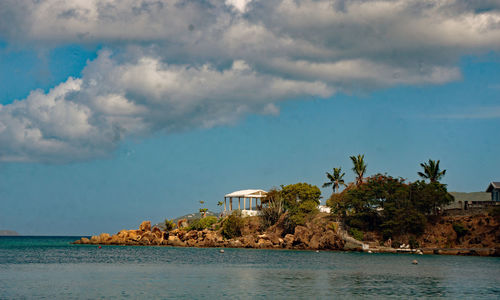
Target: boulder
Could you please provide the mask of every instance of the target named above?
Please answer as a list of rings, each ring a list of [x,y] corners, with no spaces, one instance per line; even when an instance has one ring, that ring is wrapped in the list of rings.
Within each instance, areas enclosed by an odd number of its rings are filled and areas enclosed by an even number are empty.
[[[151,222],[149,221],[144,221],[140,224],[139,229],[141,231],[151,231]]]
[[[177,236],[172,236],[171,234],[168,239],[168,245],[180,247],[182,247],[186,246],[186,243],[180,240],[181,239]]]
[[[304,244],[306,247],[309,243],[310,239],[312,235],[312,233],[307,227],[303,226],[297,226],[295,229],[294,235],[295,237],[295,242]]]
[[[238,248],[242,247],[243,243],[242,245],[241,241],[237,240],[230,240],[228,243],[228,245],[229,247]]]
[[[157,226],[153,227],[151,232],[154,234],[157,239],[161,239],[163,238],[163,234],[161,230],[157,227],[155,227]]]
[[[284,238],[284,243],[286,247],[291,248],[295,240],[295,239],[294,235],[290,234],[286,234]]]
[[[272,248],[273,244],[270,240],[266,239],[260,238],[255,246],[258,248]]]
[[[319,240],[318,249],[322,249],[339,250],[344,248],[344,244],[341,238],[337,235],[331,230],[327,230],[320,238]]]
[[[87,238],[83,237],[80,241],[81,241],[81,244],[89,244],[90,242],[91,241]]]

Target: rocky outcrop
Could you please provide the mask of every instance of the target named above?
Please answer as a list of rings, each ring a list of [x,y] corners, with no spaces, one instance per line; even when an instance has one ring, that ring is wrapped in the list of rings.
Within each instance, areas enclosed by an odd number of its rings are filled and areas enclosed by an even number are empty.
[[[316,219],[302,226],[298,226],[295,230],[294,234],[285,234],[283,237],[283,229],[278,226],[274,226],[262,231],[258,225],[259,218],[248,218],[246,222],[246,227],[242,230],[243,236],[230,239],[224,239],[219,230],[212,230],[206,229],[198,231],[194,230],[176,229],[168,232],[156,227],[151,228],[151,221],[145,221],[141,223],[138,230],[123,230],[113,235],[105,233],[95,236],[93,236],[89,239],[84,237],[73,244],[125,245],[162,246],[187,247],[223,247],[246,248],[273,249],[314,249],[341,250],[343,246],[341,239],[330,229],[328,229],[328,221],[324,222],[320,222]]]

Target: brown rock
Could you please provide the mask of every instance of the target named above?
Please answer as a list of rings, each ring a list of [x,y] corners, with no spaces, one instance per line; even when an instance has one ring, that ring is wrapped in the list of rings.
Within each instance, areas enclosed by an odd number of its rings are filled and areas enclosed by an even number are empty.
[[[260,238],[255,246],[258,248],[272,248],[273,244],[270,240]]]
[[[228,245],[229,247],[238,248],[242,247],[244,245],[238,240],[230,240],[228,243]]]
[[[296,242],[301,243],[305,246],[308,246],[312,233],[307,227],[301,226],[297,226],[295,229],[295,234],[294,232],[295,240]]]
[[[157,227],[156,226],[152,228],[152,232],[155,236],[157,239],[161,239],[163,238],[163,234],[161,230]]]
[[[180,247],[182,247],[186,246],[186,243],[180,240],[179,237],[174,235],[175,236],[169,236],[168,241],[168,245]]]
[[[142,231],[151,231],[151,222],[149,221],[143,221],[140,225],[139,230]]]
[[[89,244],[90,242],[91,241],[87,238],[83,237],[80,241],[81,241],[81,244]]]
[[[295,239],[294,235],[290,234],[286,234],[288,235],[285,235],[284,239],[284,243],[286,247],[290,248],[292,247],[295,240]]]

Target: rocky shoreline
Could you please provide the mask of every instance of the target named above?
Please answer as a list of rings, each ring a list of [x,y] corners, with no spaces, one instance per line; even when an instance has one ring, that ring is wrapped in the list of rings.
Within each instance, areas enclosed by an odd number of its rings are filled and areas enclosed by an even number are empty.
[[[137,230],[123,230],[113,235],[102,233],[89,239],[84,237],[72,243],[75,244],[102,245],[156,246],[190,247],[209,248],[239,248],[272,249],[319,250],[344,251],[362,251],[372,253],[401,253],[424,254],[479,256],[500,256],[500,248],[449,248],[425,247],[417,249],[399,248],[394,248],[374,245],[373,243],[367,244],[363,248],[363,243],[355,244],[348,242],[332,228],[328,228],[322,224],[302,226],[296,226],[294,234],[286,234],[283,238],[279,233],[272,230],[259,234],[249,227],[242,236],[226,240],[219,231],[214,228],[201,230],[193,230],[177,229],[170,231],[164,231],[157,227],[151,227],[151,221],[143,221]]]

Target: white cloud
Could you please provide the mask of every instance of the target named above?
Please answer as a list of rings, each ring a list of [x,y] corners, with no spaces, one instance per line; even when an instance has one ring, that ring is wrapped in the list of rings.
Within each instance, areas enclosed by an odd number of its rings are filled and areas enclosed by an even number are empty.
[[[85,159],[106,155],[126,136],[144,136],[159,130],[174,131],[232,123],[248,113],[278,114],[278,102],[293,98],[314,96],[327,97],[337,91],[366,90],[403,84],[440,84],[459,79],[461,75],[457,63],[462,55],[500,50],[500,6],[496,1],[434,0],[379,0],[373,1],[351,0],[127,0],[51,0],[35,1],[4,0],[0,6],[0,37],[13,46],[45,49],[67,44],[102,45],[107,49],[85,67],[80,79],[69,79],[47,93],[34,91],[25,99],[0,108],[0,159],[59,162]]]
[[[29,161],[62,162],[87,159],[108,155],[122,139],[132,136],[144,136],[158,130],[164,130],[168,132],[233,123],[247,113],[278,114],[275,104],[279,101],[309,95],[327,97],[333,93],[333,89],[321,82],[289,80],[258,73],[252,69],[243,61],[235,61],[231,67],[219,71],[209,64],[198,67],[165,64],[156,58],[142,56],[133,63],[115,64],[109,51],[103,51],[95,61],[89,63],[80,79],[71,78],[46,93],[34,91],[25,99],[0,107],[0,161]]]

